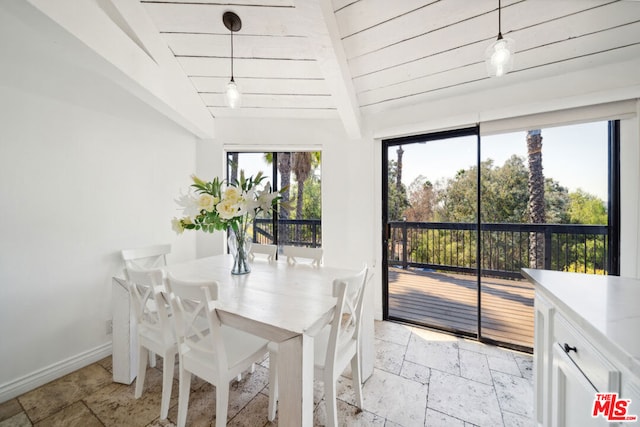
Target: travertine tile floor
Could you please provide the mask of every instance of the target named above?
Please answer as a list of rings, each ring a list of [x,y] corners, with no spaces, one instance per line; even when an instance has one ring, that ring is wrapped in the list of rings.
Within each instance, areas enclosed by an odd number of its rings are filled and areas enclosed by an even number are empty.
[[[348,372],[338,382],[338,404],[340,425],[351,426],[411,427],[416,426],[531,426],[533,411],[532,358],[529,354],[515,352],[431,331],[388,322],[376,322],[376,359],[374,372],[364,385],[364,411],[357,412]],[[159,358],[156,368],[149,368],[145,393],[138,401],[133,397],[135,383],[129,386],[111,382],[111,361],[109,357],[0,405],[0,427],[13,426],[171,426],[176,419],[178,380],[174,380],[173,394],[168,420],[159,421],[162,364]],[[228,426],[266,427],[277,424],[267,422],[268,384],[268,360],[264,360],[253,374],[245,374],[241,382],[231,382]],[[215,422],[215,395],[213,386],[194,378],[188,415],[188,426],[213,426]],[[322,383],[316,382],[314,425],[324,425],[324,404]]]

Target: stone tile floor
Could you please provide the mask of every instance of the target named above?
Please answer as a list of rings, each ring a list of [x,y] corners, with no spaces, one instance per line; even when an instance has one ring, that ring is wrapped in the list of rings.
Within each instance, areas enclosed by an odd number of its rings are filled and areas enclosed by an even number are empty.
[[[338,391],[339,424],[346,426],[412,427],[417,426],[532,426],[533,408],[532,357],[528,354],[516,352],[428,330],[387,322],[376,322],[376,360],[373,374],[364,385],[364,411],[357,411],[348,370],[339,380]],[[102,360],[0,405],[0,427],[15,426],[173,426],[177,415],[177,399],[178,383],[176,374],[168,420],[159,420],[162,362],[159,357],[156,368],[149,368],[143,396],[137,401],[134,397],[135,383],[129,386],[112,382],[110,357]],[[240,382],[231,382],[228,426],[277,426],[267,420],[268,388],[268,358],[251,374],[245,374]],[[212,386],[201,380],[193,378],[187,424],[191,426],[215,426],[215,393]],[[316,382],[314,396],[315,404],[314,425],[323,426],[325,413],[322,382]]]

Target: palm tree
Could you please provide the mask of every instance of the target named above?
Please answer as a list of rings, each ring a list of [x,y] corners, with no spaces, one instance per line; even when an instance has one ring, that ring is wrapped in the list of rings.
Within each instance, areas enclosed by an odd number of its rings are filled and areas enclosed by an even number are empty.
[[[301,220],[303,216],[302,210],[303,206],[303,194],[305,182],[309,176],[312,168],[312,152],[295,152],[293,155],[292,170],[295,176],[297,184],[296,214],[295,216],[296,220]],[[300,230],[299,225],[296,225],[295,237],[297,241],[301,241]]]
[[[403,146],[399,146],[397,150],[397,167],[396,186],[398,190],[400,190],[402,186],[402,179],[403,159],[402,161],[404,151],[402,147]]]
[[[290,201],[290,195],[289,191],[291,171],[291,152],[282,152],[277,154],[278,164],[278,170],[280,174],[281,181],[280,186],[281,189],[288,188],[282,195],[282,202],[286,204]],[[280,244],[286,244],[290,243],[289,230],[286,226],[278,230],[278,238]],[[281,205],[278,216],[279,220],[286,220],[290,217],[288,208]]]
[[[545,223],[546,219],[545,210],[545,198],[544,179],[542,161],[542,138],[540,129],[527,131],[527,145],[529,174],[528,183],[529,203],[528,201],[529,219],[530,223],[535,224]],[[544,233],[530,233],[529,246],[529,268],[538,268],[544,265]]]

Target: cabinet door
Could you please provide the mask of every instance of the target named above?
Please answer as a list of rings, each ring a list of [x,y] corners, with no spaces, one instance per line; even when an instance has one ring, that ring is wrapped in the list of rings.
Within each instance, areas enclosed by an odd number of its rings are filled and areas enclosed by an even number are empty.
[[[596,395],[596,390],[557,342],[553,347],[552,386],[553,393],[552,402],[552,426],[557,427],[571,427],[606,426],[611,425],[602,417],[592,418],[593,403]]]

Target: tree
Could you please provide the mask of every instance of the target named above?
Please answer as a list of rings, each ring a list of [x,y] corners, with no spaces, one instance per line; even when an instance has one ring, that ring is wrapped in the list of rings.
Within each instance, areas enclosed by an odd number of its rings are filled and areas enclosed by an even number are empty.
[[[545,185],[542,162],[542,138],[540,129],[527,131],[527,146],[529,173],[528,185],[529,201],[529,222],[533,224],[545,223]],[[529,256],[530,268],[536,268],[540,266],[544,259],[544,236],[539,233],[530,233],[529,246]]]
[[[570,204],[569,202],[568,213],[570,223],[577,224],[608,224],[608,216],[605,204],[601,199],[582,190],[583,189],[578,189],[578,190],[569,194]]]
[[[401,182],[398,186],[397,179],[397,162],[393,160],[389,160],[388,165],[388,221],[398,221],[403,220],[404,211],[409,205],[405,186]]]
[[[433,220],[434,211],[436,200],[435,190],[432,183],[425,178],[424,176],[420,175],[411,183],[408,189],[408,198],[410,206],[405,210],[404,214],[409,222],[425,222]]]

